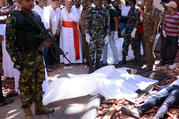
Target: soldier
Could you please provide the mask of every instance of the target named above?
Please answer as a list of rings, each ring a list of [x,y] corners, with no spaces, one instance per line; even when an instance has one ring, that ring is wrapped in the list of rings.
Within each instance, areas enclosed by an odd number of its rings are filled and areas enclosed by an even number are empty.
[[[35,106],[35,112],[36,114],[40,114],[49,113],[54,111],[54,109],[49,109],[42,104],[42,93],[43,95],[42,87],[42,83],[44,80],[44,66],[43,62],[42,53],[38,51],[38,48],[43,41],[41,34],[40,36],[40,31],[36,27],[31,24],[27,17],[29,15],[33,16],[35,22],[44,28],[43,24],[40,17],[37,13],[32,11],[32,9],[34,6],[34,1],[32,0],[18,0],[18,1],[21,6],[21,10],[13,12],[10,16],[7,21],[6,31],[7,49],[11,58],[14,63],[14,67],[20,71],[20,75],[19,86],[20,93],[22,106],[21,106],[23,110],[25,115],[25,119],[32,119],[33,117],[31,110],[31,106],[34,100]],[[47,42],[44,43],[45,47],[49,47],[51,45]]]
[[[122,54],[123,56],[121,64],[122,65],[126,63],[126,57],[128,54],[128,49],[130,44],[131,44],[134,54],[136,62],[137,61],[139,60],[139,51],[138,46],[139,44],[136,38],[135,37],[138,27],[138,25],[140,18],[140,10],[135,8],[136,1],[134,0],[128,0],[129,4],[131,7],[130,12],[129,10],[128,17],[127,26],[125,32],[123,45],[123,49]]]
[[[86,41],[85,28],[85,23],[87,14],[89,9],[90,9],[89,0],[82,0],[82,5],[83,7],[80,20],[80,24],[82,37],[82,45],[83,49],[82,47],[83,51],[83,55],[86,60],[87,65],[89,62],[89,50],[88,45]]]
[[[143,28],[144,37],[145,53],[146,60],[147,64],[147,67],[144,69],[147,71],[151,71],[153,69],[154,59],[155,61],[154,57],[154,53],[152,49],[154,40],[155,40],[155,37],[157,33],[158,25],[160,21],[160,11],[152,6],[153,4],[153,0],[145,0],[144,3],[145,7],[146,6],[144,10],[144,19],[143,26],[144,30]]]
[[[106,9],[102,8],[102,0],[94,0],[95,5],[94,9],[93,6],[89,11],[86,18],[86,31],[85,29],[86,35],[86,41],[88,42],[89,48],[89,72],[87,73],[92,73],[93,71],[92,67],[94,63],[94,62],[96,58],[96,64],[95,66],[97,70],[99,67],[99,63],[101,58],[103,46],[109,42],[110,28],[109,23],[110,25],[109,18],[110,18],[109,15],[108,11]],[[96,56],[93,55],[97,54],[96,55]]]

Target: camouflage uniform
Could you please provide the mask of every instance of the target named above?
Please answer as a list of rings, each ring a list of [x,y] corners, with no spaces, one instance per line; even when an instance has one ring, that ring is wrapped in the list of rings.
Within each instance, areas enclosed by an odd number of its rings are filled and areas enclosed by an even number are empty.
[[[24,44],[23,43],[24,47],[22,47],[18,46],[20,45],[20,42],[18,42],[18,37],[17,33],[19,32],[18,28],[20,25],[19,26],[19,22],[17,19],[18,17],[14,14],[16,13],[12,13],[10,17],[8,18],[7,22],[6,31],[7,49],[10,56],[12,60],[15,64],[21,62],[21,67],[23,66],[20,73],[19,87],[22,104],[22,107],[23,109],[28,108],[32,105],[33,101],[37,101],[37,102],[42,100],[42,95],[43,93],[42,88],[42,84],[45,78],[44,75],[44,66],[43,61],[42,54],[37,50],[39,45],[42,43],[42,39],[35,40],[34,43],[31,35],[29,42],[33,42],[33,43],[34,44]],[[25,51],[26,47],[25,46],[29,46],[28,45],[33,48]],[[25,24],[30,27],[31,25],[26,22],[24,23],[23,19],[22,22],[23,20],[22,24]],[[33,12],[32,11],[33,16],[36,16],[40,18],[40,16],[39,16]],[[27,37],[26,36],[25,39],[22,39],[26,42],[28,42]],[[17,11],[23,16],[24,13],[21,12],[23,11]],[[41,18],[40,21],[41,25],[43,25],[43,23],[41,23]],[[36,30],[35,28],[31,31],[35,31]],[[40,31],[37,31],[39,34],[40,35]],[[23,32],[26,33],[28,32]]]
[[[83,8],[82,11],[80,21],[81,32],[82,36],[82,40],[83,48],[82,47],[83,51],[84,58],[86,58],[87,63],[89,60],[89,50],[88,45],[86,41],[85,29],[85,25],[86,17],[90,8],[91,7],[86,7],[88,8]]]
[[[89,57],[90,62],[94,63],[95,60],[96,59],[96,64],[97,63],[99,63],[101,57],[104,44],[104,39],[107,34],[110,34],[110,21],[109,12],[105,9],[103,8],[100,10],[97,9],[92,7],[89,11],[86,18],[86,24],[85,22],[86,27],[85,29],[86,33],[89,33],[91,40],[89,44]],[[95,52],[96,54],[96,58],[95,57],[94,59]]]
[[[131,44],[134,54],[135,58],[139,58],[139,51],[138,46],[139,48],[138,44],[139,45],[137,38],[131,38],[131,34],[133,30],[136,26],[137,19],[139,22],[140,18],[140,10],[135,8],[136,7],[132,7],[129,12],[128,15],[128,19],[127,26],[125,32],[123,46],[123,50],[122,52],[123,56],[123,60],[125,60],[127,55],[128,55],[128,49],[130,44]]]
[[[153,45],[153,42],[150,41],[150,37],[153,35],[153,31],[155,30],[153,30],[155,22],[159,23],[160,19],[160,11],[157,9],[153,7],[149,8],[144,10],[144,20],[143,24],[144,32],[144,38],[145,50],[147,65],[148,68],[153,68],[154,61],[154,57],[155,59],[154,53],[152,49]]]

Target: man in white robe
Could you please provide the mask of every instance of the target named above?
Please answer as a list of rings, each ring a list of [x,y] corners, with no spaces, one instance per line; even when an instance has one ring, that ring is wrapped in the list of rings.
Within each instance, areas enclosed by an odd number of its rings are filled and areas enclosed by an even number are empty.
[[[80,19],[80,15],[76,10],[72,9],[72,0],[66,0],[65,3],[65,7],[61,12],[61,21],[62,23],[60,44],[61,49],[67,54],[66,56],[71,62],[72,63],[82,63],[82,50],[81,39],[81,35],[79,31],[79,28],[78,23]],[[61,56],[60,59],[61,62],[65,64],[68,64],[69,62]]]

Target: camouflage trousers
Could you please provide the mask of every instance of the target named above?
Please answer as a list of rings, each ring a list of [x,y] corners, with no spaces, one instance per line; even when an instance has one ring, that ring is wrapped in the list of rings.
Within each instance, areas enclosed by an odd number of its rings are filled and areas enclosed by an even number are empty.
[[[41,101],[42,99],[43,92],[42,89],[42,84],[45,78],[44,65],[42,55],[37,52],[33,52],[31,53],[27,53],[23,61],[24,67],[23,71],[20,72],[19,88],[20,92],[21,99],[22,105],[21,107],[24,108],[28,108],[32,106],[33,101]]]
[[[83,53],[83,57],[87,60],[85,61],[89,62],[89,52],[88,43],[86,41],[85,29],[82,29],[81,33],[82,37],[82,45]]]
[[[150,41],[150,37],[152,37],[148,35],[146,36],[145,34],[144,38],[145,46],[145,56],[148,69],[149,68],[153,68],[153,66],[155,59],[155,54],[153,50],[152,51],[153,46],[153,42]]]
[[[104,39],[102,38],[98,38],[92,41],[90,41],[89,46],[89,58],[90,62],[94,63],[95,61],[96,58],[96,62],[99,62],[101,58],[102,54],[102,52],[104,44]]]
[[[137,58],[141,55],[138,54],[140,54],[139,45],[138,47],[139,43],[138,42],[140,41],[136,38],[131,38],[130,34],[126,34],[124,38],[123,47],[122,45],[123,49],[123,52],[122,50],[123,57],[126,57],[128,54],[129,45],[131,44],[131,45],[135,58]]]

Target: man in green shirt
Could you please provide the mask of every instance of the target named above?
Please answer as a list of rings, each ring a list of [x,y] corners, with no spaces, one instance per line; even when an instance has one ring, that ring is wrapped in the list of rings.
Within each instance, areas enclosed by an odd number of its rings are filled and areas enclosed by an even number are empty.
[[[119,39],[118,38],[118,17],[116,9],[111,5],[111,0],[104,0],[104,5],[105,3],[106,8],[108,11],[110,15],[110,38],[108,43],[104,45],[103,52],[103,63],[106,64],[107,64],[107,56],[108,44],[110,44],[111,49],[112,49],[114,61],[114,65],[117,66],[118,64],[118,54],[117,49],[115,44],[115,40]]]

